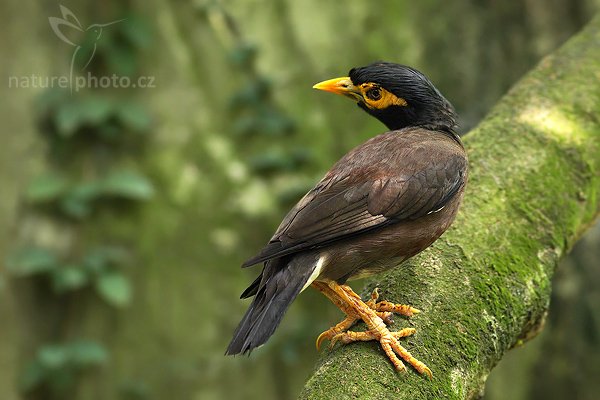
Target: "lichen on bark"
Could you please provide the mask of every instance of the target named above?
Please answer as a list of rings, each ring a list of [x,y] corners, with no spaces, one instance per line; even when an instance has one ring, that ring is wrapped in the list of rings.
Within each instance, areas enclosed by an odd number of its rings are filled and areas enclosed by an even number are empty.
[[[593,221],[599,212],[600,162],[600,17],[597,17],[581,32],[554,53],[544,59],[499,102],[481,124],[464,138],[470,161],[470,179],[461,211],[452,228],[429,249],[403,266],[371,280],[362,295],[379,286],[382,299],[414,305],[423,312],[408,320],[397,317],[392,328],[417,327],[417,334],[401,342],[412,354],[430,367],[434,376],[431,382],[411,369],[405,376],[396,372],[376,343],[359,343],[324,351],[313,374],[308,380],[301,394],[302,399],[390,398],[437,399],[442,398],[461,399],[478,397],[488,375],[506,351],[538,333],[548,309],[552,277],[558,261]]]

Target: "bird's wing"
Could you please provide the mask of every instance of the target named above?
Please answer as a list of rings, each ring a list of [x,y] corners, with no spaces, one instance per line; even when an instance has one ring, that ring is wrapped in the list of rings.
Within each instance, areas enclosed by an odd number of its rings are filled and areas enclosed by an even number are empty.
[[[244,263],[244,267],[297,252],[305,249],[322,247],[335,241],[351,237],[407,219],[415,219],[440,210],[465,183],[467,162],[464,156],[451,151],[439,151],[431,162],[431,155],[421,154],[426,148],[421,147],[414,149],[411,160],[415,160],[409,166],[387,161],[384,165],[375,165],[355,160],[351,163],[340,161],[344,168],[333,168],[287,215],[270,241],[259,254]],[[412,152],[405,148],[401,153]]]

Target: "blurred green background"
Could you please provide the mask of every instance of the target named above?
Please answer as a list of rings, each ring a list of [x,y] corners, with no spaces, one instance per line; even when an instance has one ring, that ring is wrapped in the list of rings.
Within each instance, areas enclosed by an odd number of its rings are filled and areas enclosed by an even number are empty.
[[[347,101],[310,89],[319,80],[345,75],[350,68],[382,59],[412,65],[426,73],[459,111],[463,133],[475,125],[516,80],[588,22],[600,7],[599,0],[455,1],[357,1],[337,2],[280,0],[48,2],[7,0],[1,3],[0,70],[5,83],[0,86],[0,112],[3,128],[0,150],[0,256],[0,399],[294,399],[318,358],[313,339],[341,316],[325,299],[309,290],[300,296],[269,343],[248,357],[225,358],[223,352],[248,303],[237,298],[259,271],[237,267],[266,242],[284,214],[342,154],[385,128]],[[600,391],[600,268],[600,228],[594,227],[557,272],[548,324],[540,337],[510,352],[489,378],[485,399],[595,399]]]

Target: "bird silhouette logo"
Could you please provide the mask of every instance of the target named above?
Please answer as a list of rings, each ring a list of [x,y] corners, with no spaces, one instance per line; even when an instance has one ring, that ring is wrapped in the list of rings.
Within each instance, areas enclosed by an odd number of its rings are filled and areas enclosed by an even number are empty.
[[[49,22],[52,29],[59,39],[68,44],[74,47],[70,65],[70,81],[72,82],[73,73],[76,63],[78,66],[83,65],[80,69],[85,70],[91,62],[97,50],[97,44],[102,35],[104,28],[125,21],[122,19],[102,24],[91,24],[85,29],[73,12],[63,5],[59,5],[62,14],[62,18],[54,17],[49,17]]]

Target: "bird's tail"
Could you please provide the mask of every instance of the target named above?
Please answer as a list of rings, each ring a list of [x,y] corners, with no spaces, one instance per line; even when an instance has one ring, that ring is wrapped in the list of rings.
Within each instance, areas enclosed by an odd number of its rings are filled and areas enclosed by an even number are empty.
[[[235,331],[232,339],[226,351],[226,355],[244,354],[265,343],[274,332],[291,303],[302,290],[310,277],[317,264],[317,256],[309,254],[271,260],[266,263],[261,275],[260,283],[254,282],[244,293],[241,297],[247,297],[255,293],[255,296],[249,308]]]

